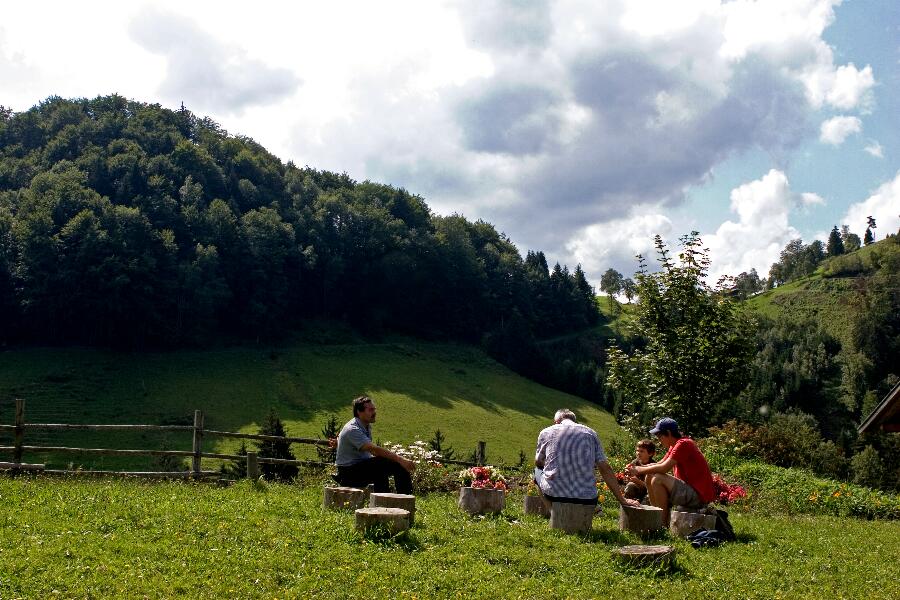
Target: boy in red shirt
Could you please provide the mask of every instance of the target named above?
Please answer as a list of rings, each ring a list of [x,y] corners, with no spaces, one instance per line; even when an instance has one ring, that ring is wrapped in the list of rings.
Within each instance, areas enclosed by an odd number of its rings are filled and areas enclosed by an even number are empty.
[[[680,506],[691,509],[702,508],[714,499],[712,475],[706,460],[694,441],[681,435],[676,420],[669,418],[664,418],[659,420],[650,433],[656,436],[661,445],[669,450],[660,462],[644,466],[630,465],[626,468],[626,474],[639,476],[644,474],[651,504],[663,509],[663,523],[668,526],[671,506]],[[673,475],[666,474],[672,469]]]

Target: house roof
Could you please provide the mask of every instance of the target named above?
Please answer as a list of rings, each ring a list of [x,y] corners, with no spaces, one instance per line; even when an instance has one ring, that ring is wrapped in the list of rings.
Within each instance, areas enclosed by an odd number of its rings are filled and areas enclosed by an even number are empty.
[[[898,382],[879,404],[858,427],[858,433],[872,433],[880,431],[895,432],[900,432],[900,382]]]

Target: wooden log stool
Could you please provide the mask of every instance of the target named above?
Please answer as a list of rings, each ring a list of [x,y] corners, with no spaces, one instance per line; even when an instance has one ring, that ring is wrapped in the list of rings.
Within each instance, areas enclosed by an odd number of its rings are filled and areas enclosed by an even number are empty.
[[[409,525],[413,526],[416,509],[415,508],[415,495],[391,493],[371,493],[369,497],[369,506],[373,508],[379,507],[396,508],[400,508],[409,511]]]
[[[460,509],[471,515],[490,514],[499,514],[505,506],[506,493],[502,490],[483,488],[461,487],[458,505]]]
[[[642,536],[647,535],[656,531],[663,529],[662,517],[663,509],[652,506],[635,506],[621,505],[619,513],[619,530],[632,532]]]
[[[324,487],[323,507],[331,509],[347,509],[354,510],[364,506],[366,494],[363,489],[348,487]]]
[[[640,568],[646,567],[661,568],[670,568],[674,565],[675,553],[675,548],[672,546],[661,546],[633,545],[616,549],[612,553],[613,557],[626,566]]]
[[[714,508],[706,508],[699,511],[673,510],[671,512],[669,528],[671,535],[679,537],[685,537],[693,533],[702,528],[709,530],[715,529],[717,519]]]
[[[382,526],[389,535],[393,535],[409,529],[410,525],[410,513],[406,509],[383,507],[368,508],[360,508],[355,511],[355,523],[356,529],[364,532],[373,527],[378,526]]]
[[[547,508],[542,496],[525,496],[524,498],[524,514],[529,515],[538,515],[546,518],[550,518],[550,512]]]
[[[590,531],[595,510],[595,505],[559,502],[552,502],[551,506],[549,526],[553,529],[559,529],[568,533],[586,531]]]

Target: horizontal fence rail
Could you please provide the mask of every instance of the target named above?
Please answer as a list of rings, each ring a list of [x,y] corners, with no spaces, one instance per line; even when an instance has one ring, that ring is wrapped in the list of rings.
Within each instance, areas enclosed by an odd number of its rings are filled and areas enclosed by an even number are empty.
[[[296,459],[283,459],[259,456],[257,452],[238,454],[203,452],[203,437],[208,436],[303,444],[320,448],[333,446],[334,441],[315,438],[264,435],[204,429],[204,413],[198,409],[194,412],[194,425],[107,424],[25,423],[25,400],[15,399],[15,425],[0,424],[0,431],[13,432],[14,444],[0,446],[0,452],[13,452],[12,462],[0,462],[0,470],[35,472],[51,475],[122,476],[198,479],[220,475],[217,471],[202,470],[201,464],[202,459],[246,461],[247,476],[256,479],[259,475],[259,465],[285,465],[323,467],[334,466],[330,462]],[[57,431],[176,431],[192,433],[192,450],[90,448],[46,445],[25,445],[24,438],[26,430]],[[36,454],[67,453],[119,456],[191,457],[191,469],[184,471],[152,471],[74,470],[46,469],[44,464],[23,463],[22,458],[25,451]],[[442,460],[441,463],[463,466],[480,466],[485,464],[485,442],[479,441],[475,453],[475,461]]]

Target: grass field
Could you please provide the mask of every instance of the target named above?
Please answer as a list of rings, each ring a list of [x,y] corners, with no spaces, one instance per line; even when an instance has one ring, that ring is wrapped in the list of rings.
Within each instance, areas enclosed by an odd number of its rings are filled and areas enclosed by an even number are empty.
[[[640,540],[619,533],[611,512],[595,520],[590,535],[567,535],[549,530],[545,520],[521,514],[521,495],[511,494],[505,512],[497,518],[472,519],[458,510],[452,494],[438,494],[417,498],[417,524],[407,535],[379,542],[354,533],[352,514],[321,509],[321,487],[273,484],[259,490],[247,481],[225,489],[198,484],[113,481],[68,481],[21,478],[0,480],[0,598],[306,598],[314,594],[316,598],[723,598],[897,598],[896,559],[900,550],[900,522],[814,517],[782,517],[731,511],[731,519],[740,540],[716,549],[695,550],[682,540],[661,540],[676,545],[678,569],[670,573],[628,570],[614,564],[609,551]]]
[[[341,424],[350,418],[350,399],[365,392],[377,401],[379,412],[374,434],[377,440],[409,443],[415,439],[429,440],[439,428],[459,454],[472,452],[478,440],[486,440],[488,461],[516,462],[520,449],[531,455],[538,431],[549,424],[555,409],[568,405],[606,441],[621,434],[611,415],[592,404],[521,378],[474,348],[455,345],[406,342],[382,344],[295,345],[291,347],[133,354],[123,354],[84,349],[32,349],[0,352],[0,422],[13,423],[13,398],[25,398],[27,422],[191,424],[194,409],[203,409],[209,429],[255,432],[271,406],[283,420],[289,435],[318,436],[328,416],[334,413]],[[191,449],[190,434],[111,434],[46,432],[27,435],[26,444],[92,447]],[[83,455],[26,455],[25,460],[64,466],[67,462],[96,468],[143,467],[150,459],[136,465],[134,459]],[[210,451],[234,450],[235,441],[209,443]],[[312,449],[300,448],[310,456]]]

